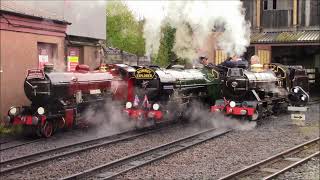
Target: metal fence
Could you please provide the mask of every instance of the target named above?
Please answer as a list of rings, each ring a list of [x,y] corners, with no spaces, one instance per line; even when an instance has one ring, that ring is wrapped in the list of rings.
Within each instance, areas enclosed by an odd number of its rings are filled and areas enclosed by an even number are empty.
[[[151,64],[151,60],[146,56],[138,56],[134,54],[123,51],[117,48],[107,47],[103,47],[102,45],[102,47],[104,50],[104,63],[119,63],[131,65],[149,65]]]

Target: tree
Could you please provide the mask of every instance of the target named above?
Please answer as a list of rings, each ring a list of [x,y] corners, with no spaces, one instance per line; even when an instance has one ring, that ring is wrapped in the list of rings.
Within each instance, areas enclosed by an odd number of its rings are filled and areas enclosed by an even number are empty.
[[[173,61],[176,60],[176,56],[174,52],[172,51],[175,41],[175,35],[176,29],[172,27],[168,24],[166,24],[162,29],[162,36],[160,41],[160,45],[157,56],[154,59],[153,63],[158,65],[164,67],[168,65]]]
[[[139,21],[135,19],[133,14],[126,5],[119,1],[108,1],[107,6],[107,42],[108,46],[115,47],[128,52],[135,54],[142,57],[145,53],[145,41],[143,37],[143,21]]]

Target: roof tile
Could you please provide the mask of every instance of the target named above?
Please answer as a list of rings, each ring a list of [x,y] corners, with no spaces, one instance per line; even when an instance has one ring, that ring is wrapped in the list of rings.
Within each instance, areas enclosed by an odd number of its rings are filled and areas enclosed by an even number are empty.
[[[289,42],[287,43],[294,42],[301,42],[299,43],[308,42],[319,42],[320,40],[320,31],[312,30],[314,31],[307,31],[287,32],[271,32],[253,33],[251,36],[251,43],[278,43]]]

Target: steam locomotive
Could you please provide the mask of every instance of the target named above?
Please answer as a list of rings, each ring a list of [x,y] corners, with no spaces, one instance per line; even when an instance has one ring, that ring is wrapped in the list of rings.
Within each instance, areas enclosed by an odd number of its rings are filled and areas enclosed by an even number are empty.
[[[210,107],[211,112],[222,112],[227,115],[238,116],[254,120],[269,114],[278,112],[287,108],[289,104],[296,106],[304,106],[308,101],[308,78],[303,68],[296,66],[286,66],[279,64],[270,64],[266,70],[257,72],[237,67],[231,68],[220,66],[206,67],[198,69],[187,69],[179,65],[174,65],[164,68],[153,66],[144,67],[140,66],[132,66],[121,64],[109,64],[103,66],[91,73],[87,65],[78,65],[75,72],[54,72],[52,67],[48,64],[44,70],[36,69],[28,70],[24,85],[25,93],[32,103],[30,106],[12,107],[8,110],[7,123],[14,125],[22,125],[34,128],[39,136],[49,137],[58,128],[70,128],[77,124],[82,115],[88,107],[94,106],[98,108],[102,107],[107,100],[120,101],[125,105],[123,112],[130,120],[134,121],[138,128],[152,125],[169,120],[177,120],[181,118],[186,110],[195,101],[202,102]]]
[[[193,100],[213,102],[216,97],[220,95],[218,90],[220,83],[218,76],[216,74],[208,73],[202,70],[196,69],[185,69],[179,65],[175,65],[167,68],[160,68],[156,66],[146,67],[136,67],[134,72],[130,77],[132,89],[134,97],[126,103],[124,112],[126,113],[128,117],[136,122],[138,128],[153,125],[168,120],[178,120],[189,105]]]
[[[22,125],[34,128],[38,135],[46,137],[50,137],[56,128],[70,128],[77,124],[78,116],[89,106],[103,104],[111,93],[110,89],[113,76],[107,72],[89,72],[89,67],[85,65],[78,65],[75,72],[53,72],[53,67],[50,65],[46,65],[45,69],[34,69],[28,70],[24,85],[24,90],[27,97],[32,103],[30,106],[16,107],[14,106],[9,109],[7,119],[7,123],[14,125]]]
[[[241,68],[227,68],[221,81],[222,81],[222,86],[221,99],[216,100],[215,105],[211,106],[211,112],[223,112],[227,115],[245,117],[251,120],[256,120],[260,118],[274,113],[278,113],[282,111],[286,111],[289,105],[300,106],[305,106],[309,99],[308,90],[308,78],[304,69],[299,66],[286,66],[279,64],[271,64],[261,71],[255,71],[245,70]]]

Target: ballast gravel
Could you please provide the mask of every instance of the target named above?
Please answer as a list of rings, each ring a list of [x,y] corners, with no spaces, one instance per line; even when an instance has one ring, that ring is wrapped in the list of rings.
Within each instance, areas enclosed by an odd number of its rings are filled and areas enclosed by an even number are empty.
[[[75,174],[94,167],[120,158],[141,151],[172,141],[181,137],[186,136],[199,131],[199,128],[189,127],[189,128],[182,125],[171,127],[154,132],[148,135],[143,136],[133,140],[120,142],[115,144],[86,151],[79,153],[75,155],[69,156],[62,158],[53,160],[31,167],[27,169],[16,171],[6,175],[0,177],[0,178],[9,179],[57,179]]]
[[[312,105],[307,115],[307,119],[304,126],[299,126],[290,119],[290,115],[273,116],[266,119],[256,128],[249,130],[238,130],[217,138],[161,160],[157,161],[145,166],[130,171],[118,177],[117,179],[217,179],[235,171],[279,153],[309,140],[319,137],[319,104]]]
[[[262,160],[289,148],[317,137],[319,137],[319,104],[313,105],[307,115],[305,126],[299,126],[294,124],[289,115],[274,116],[264,119],[260,125],[253,129],[251,123],[247,124],[243,123],[227,123],[228,126],[233,125],[238,129],[230,133],[166,158],[128,172],[116,178],[121,179],[216,179],[251,164]],[[91,150],[48,162],[0,177],[6,179],[57,179],[118,159],[122,157],[166,143],[191,134],[199,130],[199,126],[193,127],[178,126],[161,130],[150,135],[141,137],[133,140]],[[34,144],[27,148],[21,147],[25,151],[31,150],[33,152],[36,148],[45,149],[61,145],[58,143],[49,143],[52,145],[42,144]],[[219,117],[212,120],[213,124],[222,127],[224,123],[231,120]],[[85,133],[82,137],[75,137],[80,139],[84,139],[88,138]],[[73,138],[60,142],[66,144],[70,141],[71,142]],[[3,159],[10,158],[9,154]],[[17,151],[14,155],[19,154]]]
[[[123,129],[112,129],[110,128],[104,131],[103,128],[95,127],[84,127],[82,128],[76,129],[69,131],[62,132],[60,131],[55,134],[51,137],[47,139],[44,138],[39,140],[39,141],[28,144],[10,149],[4,150],[0,152],[0,161],[5,161],[11,159],[28,155],[43,151],[47,151],[48,150],[53,149],[64,146],[70,144],[81,142],[88,140],[93,139],[100,137],[108,136],[129,130],[125,128]],[[34,140],[37,140],[37,137],[32,136],[27,140],[23,140],[26,142]],[[3,148],[4,144],[0,147]]]
[[[276,178],[274,179],[281,180],[289,180],[287,179],[296,180],[319,180],[320,178],[320,160],[319,156],[313,158],[306,163],[303,164],[285,173],[280,175]]]

